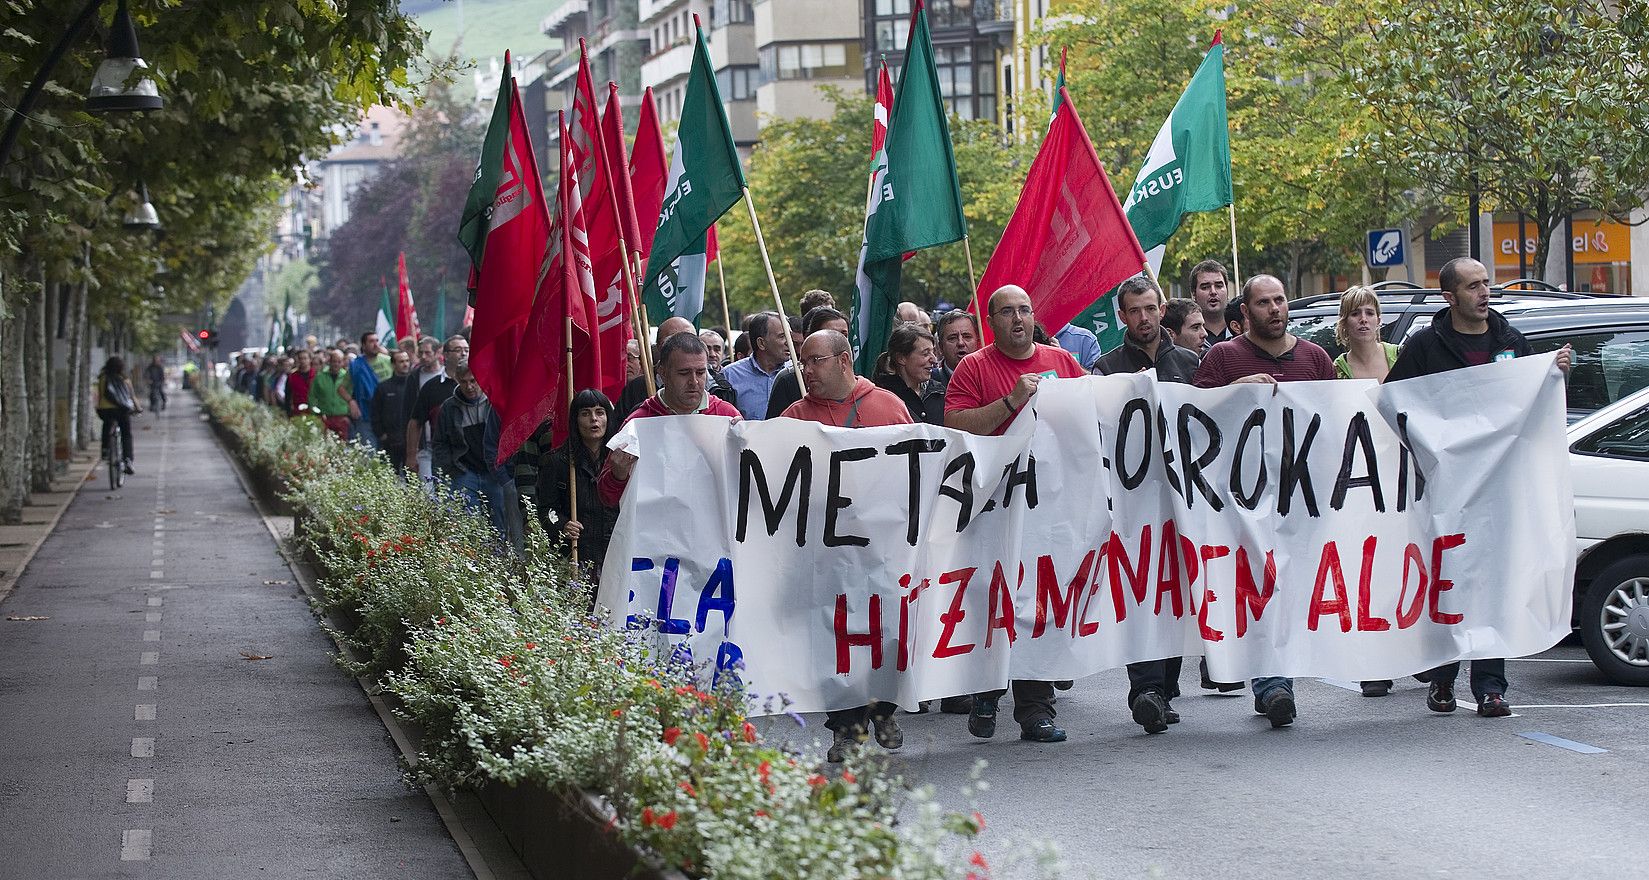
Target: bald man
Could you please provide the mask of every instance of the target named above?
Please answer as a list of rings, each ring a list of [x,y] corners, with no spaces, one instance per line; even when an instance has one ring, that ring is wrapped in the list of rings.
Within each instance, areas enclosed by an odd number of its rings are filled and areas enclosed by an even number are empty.
[[[1078,378],[1087,373],[1063,348],[1034,342],[1035,312],[1026,290],[1016,285],[1006,285],[993,292],[988,301],[987,318],[994,334],[993,344],[965,356],[956,367],[946,393],[945,426],[980,435],[1001,435],[1030,401],[1043,377]],[[1065,741],[1066,733],[1054,724],[1053,683],[1044,681],[1014,680],[1013,684],[1015,721],[1021,725],[1021,739],[1048,744]],[[1003,690],[975,694],[968,725],[971,734],[980,738],[994,737],[998,702]]]
[[[620,423],[649,397],[645,376],[639,376],[626,383],[616,407],[615,414]],[[672,316],[659,324],[656,331],[657,344],[654,349],[655,357],[659,346],[672,336],[684,333],[698,334],[691,322],[682,317]],[[711,369],[707,389],[711,395],[736,405],[736,394],[722,376],[719,369]]]

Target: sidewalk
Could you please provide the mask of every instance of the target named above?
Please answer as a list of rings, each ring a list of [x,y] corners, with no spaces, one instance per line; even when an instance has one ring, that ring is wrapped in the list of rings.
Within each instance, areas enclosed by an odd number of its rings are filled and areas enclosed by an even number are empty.
[[[63,475],[52,482],[50,493],[34,493],[23,511],[21,524],[0,525],[0,600],[6,596],[41,545],[57,524],[58,520],[90,473],[93,464],[99,461],[96,450],[73,454]]]
[[[117,494],[98,481],[80,484],[65,512],[0,607],[0,758],[8,769],[0,786],[0,838],[6,878],[221,877],[462,878],[473,875],[424,793],[403,784],[392,742],[355,681],[332,663],[332,653],[272,539],[188,395],[179,397],[165,413],[139,418],[134,475]]]

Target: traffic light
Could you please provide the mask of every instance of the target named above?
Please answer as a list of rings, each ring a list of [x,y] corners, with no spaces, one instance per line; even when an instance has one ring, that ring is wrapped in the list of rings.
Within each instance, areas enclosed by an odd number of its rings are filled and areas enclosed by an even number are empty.
[[[197,335],[204,347],[215,349],[218,345],[218,332],[214,329],[203,329],[198,331]]]

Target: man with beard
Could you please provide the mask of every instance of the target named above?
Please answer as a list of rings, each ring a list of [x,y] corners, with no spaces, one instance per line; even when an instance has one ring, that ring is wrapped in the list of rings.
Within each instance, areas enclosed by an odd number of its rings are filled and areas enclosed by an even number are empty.
[[[1247,329],[1243,334],[1213,346],[1205,355],[1194,377],[1194,384],[1205,389],[1247,383],[1274,385],[1285,381],[1335,380],[1336,374],[1331,357],[1318,345],[1288,333],[1288,300],[1284,284],[1274,276],[1262,274],[1251,277],[1242,287],[1240,303]],[[1291,724],[1297,714],[1292,677],[1270,676],[1253,679],[1251,685],[1255,699],[1255,712],[1266,716],[1274,728]]]

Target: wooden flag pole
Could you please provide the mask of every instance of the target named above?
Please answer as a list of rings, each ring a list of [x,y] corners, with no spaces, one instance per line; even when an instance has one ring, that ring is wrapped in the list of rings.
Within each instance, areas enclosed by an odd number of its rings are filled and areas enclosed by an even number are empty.
[[[1234,202],[1228,206],[1232,253],[1232,266],[1231,287],[1240,290],[1240,273],[1238,263],[1238,247],[1234,206]]]
[[[632,286],[629,292],[631,301],[633,326],[637,334],[638,346],[642,361],[646,387],[650,396],[656,393],[651,345],[652,332],[636,286]],[[630,270],[632,279],[639,278],[641,264],[639,251],[632,251],[630,259],[635,261]]]
[[[726,293],[725,276],[723,261],[720,256],[718,247],[718,257],[716,261],[718,272],[718,277],[720,292],[721,307],[723,315],[723,325],[727,332],[729,338],[731,338],[732,328],[730,317],[730,312]]]
[[[970,280],[970,286],[973,290],[974,309],[978,318],[982,323],[986,320],[986,316],[981,305],[977,281],[971,253],[971,246],[969,236],[964,235],[963,240],[964,248]]]
[[[576,458],[573,442],[582,442],[576,420],[569,426],[568,465],[569,521],[578,521]],[[566,380],[569,405],[574,396],[572,325],[571,315],[564,316],[564,332]],[[576,569],[579,564],[578,540],[574,539],[570,543],[570,553],[572,562]],[[552,412],[552,419],[557,415]]]
[[[644,311],[640,310],[640,300],[635,275],[632,270],[629,248],[624,236],[622,215],[617,195],[617,187],[613,185],[614,171],[609,159],[604,136],[598,131],[595,140],[602,167],[608,177],[607,189],[621,250],[622,279],[632,310],[632,328],[639,326],[643,332],[637,337],[638,347],[642,360],[644,378],[649,398],[656,393],[649,341]]]
[[[779,316],[783,325],[800,392],[805,397],[808,393],[802,373],[799,355],[795,348],[793,336],[789,331],[788,320],[772,268],[769,256],[749,188],[743,185],[742,192],[749,213],[766,274]]]

